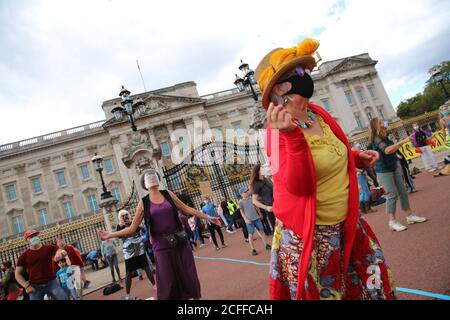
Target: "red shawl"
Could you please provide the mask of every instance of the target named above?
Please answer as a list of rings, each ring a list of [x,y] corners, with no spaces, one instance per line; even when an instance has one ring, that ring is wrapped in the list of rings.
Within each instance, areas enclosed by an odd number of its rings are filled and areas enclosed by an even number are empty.
[[[317,184],[314,164],[311,152],[302,130],[298,126],[292,132],[279,132],[279,139],[276,138],[278,130],[271,130],[269,124],[266,130],[266,144],[265,149],[271,165],[274,182],[274,196],[273,211],[275,215],[285,226],[293,231],[303,239],[304,245],[298,272],[297,299],[301,299],[308,270],[312,250],[316,219],[316,200]],[[362,168],[363,164],[359,158],[360,151],[351,150],[347,137],[333,117],[319,105],[309,104],[309,108],[315,113],[321,116],[330,127],[336,137],[344,143],[347,148],[348,154],[349,191],[348,210],[344,228],[344,270],[347,270],[357,226],[358,216],[359,196],[355,165]],[[290,299],[289,289],[277,281],[270,281],[270,299]],[[279,156],[275,153],[278,148]]]

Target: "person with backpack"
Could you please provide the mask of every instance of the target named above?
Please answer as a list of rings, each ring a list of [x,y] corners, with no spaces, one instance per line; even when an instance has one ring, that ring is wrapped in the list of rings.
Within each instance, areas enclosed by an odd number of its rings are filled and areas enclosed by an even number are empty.
[[[126,237],[136,232],[142,221],[149,227],[156,265],[157,300],[170,300],[201,299],[201,290],[194,259],[186,234],[178,218],[178,210],[185,215],[189,214],[214,223],[220,225],[219,218],[209,217],[201,212],[188,206],[179,199],[172,191],[159,189],[160,183],[159,174],[154,170],[148,170],[141,177],[141,186],[148,190],[148,194],[142,198],[137,207],[135,215],[131,224],[118,232],[109,233],[105,231],[98,232],[101,239],[107,239],[119,237]]]

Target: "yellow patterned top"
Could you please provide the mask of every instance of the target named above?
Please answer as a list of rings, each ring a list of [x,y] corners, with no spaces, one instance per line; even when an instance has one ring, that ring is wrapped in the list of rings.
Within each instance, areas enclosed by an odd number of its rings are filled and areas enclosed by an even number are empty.
[[[317,193],[316,224],[321,225],[332,225],[340,223],[346,219],[348,208],[348,200],[349,184],[347,151],[346,147],[334,134],[330,128],[321,117],[317,115],[317,120],[320,124],[323,130],[323,136],[313,135],[305,135],[311,151],[315,168],[317,180]]]

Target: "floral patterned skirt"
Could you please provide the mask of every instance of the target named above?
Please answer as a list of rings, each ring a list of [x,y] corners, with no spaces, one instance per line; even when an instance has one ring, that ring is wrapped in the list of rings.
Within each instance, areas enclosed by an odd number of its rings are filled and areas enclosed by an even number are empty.
[[[390,269],[386,264],[382,250],[376,237],[366,221],[360,218],[358,224],[354,243],[348,268],[345,273],[343,269],[344,257],[344,223],[330,226],[322,225],[316,225],[308,274],[304,286],[302,297],[304,299],[325,300],[334,299],[338,300],[343,299],[375,300],[396,299],[395,288]],[[298,269],[303,247],[302,239],[290,229],[285,228],[281,222],[277,220],[273,240],[270,269],[271,293],[271,299],[296,299],[298,279]]]

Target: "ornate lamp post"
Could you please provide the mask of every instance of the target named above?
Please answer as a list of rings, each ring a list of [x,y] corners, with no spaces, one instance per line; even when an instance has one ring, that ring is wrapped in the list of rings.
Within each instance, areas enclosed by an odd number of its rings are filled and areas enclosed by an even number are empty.
[[[436,83],[439,82],[444,92],[446,102],[450,97],[450,96],[443,82],[443,76],[439,68],[435,68],[431,70],[431,80]]]
[[[234,83],[240,92],[244,92],[251,93],[253,98],[255,102],[254,112],[253,113],[254,115],[252,123],[250,124],[250,128],[256,130],[260,129],[264,127],[265,118],[265,114],[259,106],[258,103],[258,95],[255,90],[254,86],[257,86],[257,82],[254,76],[254,71],[249,68],[249,65],[241,60],[241,64],[238,69],[242,72],[243,76],[242,78],[235,74],[235,79]]]
[[[115,106],[111,111],[114,115],[115,119],[122,122],[124,115],[127,115],[129,120],[131,124],[132,131],[137,131],[137,128],[135,124],[135,120],[133,115],[137,110],[140,116],[145,115],[145,110],[144,106],[145,104],[142,99],[137,99],[135,102],[130,96],[131,92],[122,86],[122,90],[120,91],[119,95],[122,99],[121,106]]]
[[[257,95],[253,86],[257,84],[256,80],[254,76],[254,71],[249,68],[249,65],[241,60],[241,66],[240,64],[239,69],[243,74],[243,78],[241,78],[236,74],[236,78],[234,82],[240,92],[244,92],[245,91],[249,93],[251,92],[252,96],[255,101],[258,101],[258,95]]]
[[[103,192],[101,195],[101,200],[104,200],[112,197],[111,192],[109,192],[106,188],[102,173],[103,169],[103,158],[95,154],[93,158],[90,160],[94,163],[95,169],[99,174],[101,179],[102,184]]]

